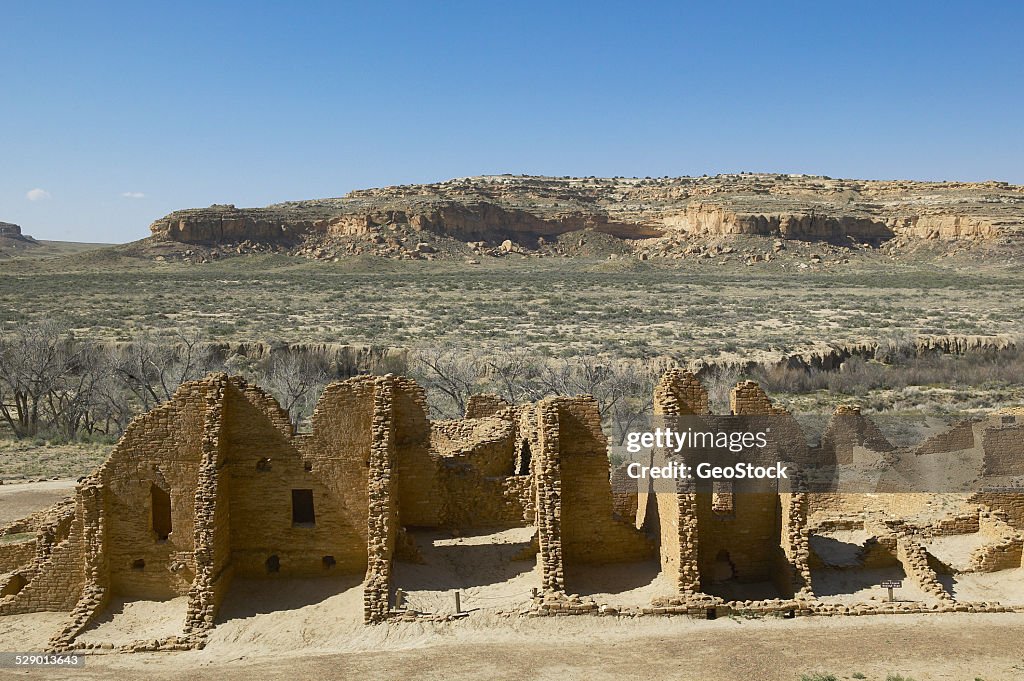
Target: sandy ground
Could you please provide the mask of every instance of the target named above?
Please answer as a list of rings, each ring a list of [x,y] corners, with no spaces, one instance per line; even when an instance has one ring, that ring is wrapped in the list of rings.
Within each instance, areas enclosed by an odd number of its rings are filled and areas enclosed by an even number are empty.
[[[881,581],[896,580],[902,581],[903,587],[894,590],[894,601],[911,602],[936,603],[937,599],[921,590],[913,581],[907,578],[902,568],[898,567],[875,569],[838,569],[834,568],[812,569],[811,574],[812,588],[816,596],[824,602],[852,605],[857,603],[879,601],[888,601],[888,590],[880,587]]]
[[[824,602],[851,605],[862,602],[888,601],[888,590],[880,587],[881,581],[896,580],[902,581],[903,587],[894,591],[894,601],[935,603],[937,599],[927,594],[906,577],[906,573],[899,564],[891,567],[866,569],[859,566],[858,553],[871,534],[862,530],[846,530],[812,534],[810,540],[811,548],[828,567],[811,569],[812,589],[817,597]]]
[[[622,609],[626,607],[647,607],[655,597],[675,594],[674,585],[662,575],[659,561],[650,562],[584,566],[574,566],[566,571],[566,587],[569,592],[592,597],[595,601]]]
[[[27,483],[6,483],[0,486],[0,526],[21,518],[52,505],[62,499],[73,495],[77,483],[75,479],[62,479],[61,480]]]
[[[424,560],[423,564],[395,562],[395,585],[406,592],[409,606],[422,612],[450,614],[454,612],[454,591],[459,590],[462,609],[468,611],[512,611],[529,606],[533,588],[541,589],[541,574],[535,558],[521,559],[535,531],[531,526],[491,532],[472,533],[454,537],[448,533],[432,531],[411,531]],[[652,598],[674,593],[673,585],[663,578],[658,561],[592,566],[575,566],[566,572],[567,592],[593,597],[597,602],[620,607],[641,607],[650,605]]]
[[[234,579],[220,611],[217,624],[211,634],[210,645],[215,648],[237,651],[251,649],[283,654],[334,641],[349,640],[364,635],[362,580],[354,577],[265,580]]]
[[[1024,614],[947,614],[830,618],[693,620],[683,617],[601,618],[506,618],[498,613],[521,605],[540,581],[535,559],[511,560],[530,540],[532,528],[454,537],[444,533],[424,532],[414,535],[426,565],[396,562],[396,584],[441,612],[454,606],[451,591],[460,589],[469,618],[451,623],[397,623],[367,627],[362,624],[362,585],[356,578],[235,580],[205,650],[176,653],[91,655],[84,669],[0,670],[0,679],[215,679],[219,681],[316,678],[375,679],[522,679],[595,680],[636,678],[686,680],[799,681],[801,673],[829,672],[841,679],[860,673],[872,681],[896,672],[920,681],[950,680],[1020,681],[1024,676]],[[119,643],[177,633],[184,618],[184,600],[116,602],[81,639]],[[572,590],[615,604],[644,604],[663,591],[656,563],[582,569],[567,577]],[[877,582],[903,576],[898,568],[883,570],[814,570],[814,589],[826,599],[848,602],[886,598]],[[0,651],[39,651],[67,619],[64,612],[0,617]],[[988,574],[957,575],[953,587],[961,600],[998,600],[1024,604],[1024,569]],[[0,487],[0,509],[19,493],[27,493],[28,513],[73,488],[73,481]],[[906,579],[896,596],[902,600],[924,600]],[[839,544],[858,545],[858,533],[835,537]]]
[[[956,570],[965,570],[969,567],[971,555],[976,550],[991,540],[980,533],[972,533],[944,536],[937,536],[924,543],[925,548],[936,558],[946,565]]]
[[[398,561],[394,565],[394,586],[406,592],[408,607],[422,612],[449,614],[455,612],[454,591],[459,591],[463,611],[522,608],[530,602],[533,588],[542,588],[542,580],[535,556],[523,557],[535,532],[533,526],[489,532],[485,531],[467,533],[460,536],[434,531],[410,531],[424,562],[420,564]]]
[[[174,635],[180,635],[187,611],[188,598],[183,596],[166,601],[124,600],[119,599],[110,605],[97,621],[77,638],[80,643],[101,643],[108,642],[118,646],[140,640],[160,639]]]
[[[940,575],[939,578],[954,597],[961,601],[998,601],[1006,605],[1017,606],[1024,606],[1024,567],[990,573],[964,573],[953,575]]]
[[[914,681],[962,680],[1017,681],[1024,677],[1024,619],[1019,614],[981,615],[961,614],[747,620],[725,618],[713,621],[677,617],[611,618],[578,617],[507,620],[483,613],[458,622],[426,625],[413,623],[363,627],[363,636],[337,636],[327,621],[311,646],[288,649],[247,642],[212,641],[205,650],[176,653],[90,655],[84,669],[31,671],[0,669],[0,679],[46,678],[51,679],[179,680],[214,679],[221,681],[318,678],[369,681],[389,679],[502,679],[617,680],[633,678],[714,681],[799,681],[801,674],[815,671],[833,673],[842,680],[860,672],[870,681],[883,681],[889,673],[913,677]],[[8,648],[7,641],[0,637],[0,648]]]
[[[1024,616],[948,614],[830,618],[693,620],[685,617],[602,618],[589,616],[557,618],[508,618],[499,613],[521,588],[535,583],[535,561],[476,563],[483,549],[501,558],[529,540],[529,528],[494,537],[494,533],[459,537],[436,533],[417,533],[416,540],[432,568],[396,562],[396,578],[412,588],[411,597],[427,598],[435,591],[442,606],[454,578],[465,592],[469,618],[448,623],[413,622],[370,626],[362,625],[362,584],[355,578],[234,580],[205,650],[174,653],[91,655],[82,669],[32,671],[0,669],[0,680],[11,678],[236,680],[295,679],[498,679],[619,680],[630,678],[687,680],[798,681],[803,672],[827,672],[848,679],[856,672],[878,681],[895,672],[919,681],[975,679],[1017,681],[1024,678]],[[176,632],[184,616],[182,598],[162,603],[137,601],[115,604],[82,639],[124,641]],[[634,590],[612,596],[611,600],[644,599],[660,590],[656,565],[636,564],[576,573],[576,585],[600,598],[604,591],[634,584]],[[63,612],[0,617],[0,651],[38,651],[65,621]],[[828,579],[837,580],[838,599],[884,598],[877,581],[902,574],[896,571],[835,571],[831,578],[816,570],[816,589],[829,589]],[[1024,586],[1024,570],[1000,573],[992,576]],[[495,596],[501,606],[471,607],[473,597]],[[913,595],[906,589],[897,592],[903,600]]]
[[[48,641],[68,620],[68,613],[60,612],[41,612],[26,614],[0,617],[0,651],[9,652],[21,651],[23,652],[44,650]]]

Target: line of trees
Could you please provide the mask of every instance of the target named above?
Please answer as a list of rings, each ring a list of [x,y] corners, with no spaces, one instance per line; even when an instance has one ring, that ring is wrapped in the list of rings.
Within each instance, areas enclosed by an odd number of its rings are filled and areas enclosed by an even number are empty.
[[[487,349],[467,350],[450,344],[421,347],[411,353],[409,361],[410,374],[426,389],[432,416],[442,418],[457,418],[463,414],[470,395],[483,392],[495,393],[513,404],[538,400],[546,396],[589,394],[595,398],[606,430],[617,444],[621,444],[627,432],[652,411],[654,387],[662,372],[659,368],[637,360],[610,359],[587,356],[555,358],[540,356],[524,347],[508,345]]]
[[[180,331],[167,337],[141,332],[127,342],[101,343],[80,337],[62,320],[49,320],[8,330],[0,328],[0,421],[15,438],[43,437],[54,441],[119,437],[134,416],[170,399],[181,384],[220,370],[242,376],[273,394],[300,430],[305,426],[325,385],[351,372],[352,368],[332,366],[331,358],[283,349],[255,359],[238,355],[225,355],[223,347],[211,343],[201,331]],[[471,350],[449,345],[419,347],[409,352],[404,364],[362,368],[369,373],[396,371],[412,375],[426,390],[433,418],[461,418],[471,393],[494,392],[514,404],[554,395],[591,394],[596,400],[606,427],[618,441],[650,408],[658,370],[635,360],[601,360],[593,357],[550,358],[516,346]]]
[[[243,374],[274,394],[296,423],[308,413],[330,376],[327,361],[283,353],[258,361],[234,357],[226,359],[201,331],[182,331],[162,338],[143,332],[127,343],[97,343],[77,337],[71,327],[59,320],[49,320],[11,330],[0,329],[0,418],[14,438],[43,437],[54,440],[72,440],[101,436],[118,438],[134,416],[170,399],[181,384],[220,370]]]

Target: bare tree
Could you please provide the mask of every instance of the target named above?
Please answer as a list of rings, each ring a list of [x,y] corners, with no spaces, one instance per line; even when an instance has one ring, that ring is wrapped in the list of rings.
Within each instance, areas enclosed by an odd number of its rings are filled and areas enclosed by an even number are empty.
[[[618,368],[619,374],[617,378],[621,385],[621,389],[626,398],[614,405],[608,415],[611,430],[618,445],[623,445],[627,434],[634,428],[642,424],[653,411],[654,389],[660,377],[658,371],[649,365],[637,362],[631,362]]]
[[[66,439],[73,440],[83,431],[91,434],[100,429],[97,422],[102,418],[103,390],[111,374],[111,366],[104,349],[94,344],[77,342],[68,346],[69,355],[63,372],[55,378],[45,399],[45,405],[50,425]]]
[[[131,343],[117,351],[113,369],[127,387],[141,403],[145,410],[170,399],[181,384],[201,378],[209,373],[223,368],[223,364],[200,330],[177,331],[173,337],[166,339],[157,338],[148,333],[143,334]]]
[[[730,410],[730,393],[742,376],[742,372],[737,367],[719,367],[718,369],[709,373],[702,381],[708,392],[710,406],[715,413],[727,414]]]
[[[657,380],[656,372],[641,364],[626,360],[607,360],[595,357],[581,356],[568,359],[556,360],[547,363],[542,376],[545,393],[566,395],[587,394],[595,398],[604,425],[612,430],[613,441],[621,441],[630,428],[649,412],[652,405],[654,386]]]
[[[273,354],[266,370],[266,381],[265,386],[275,397],[287,412],[297,430],[302,419],[309,416],[330,377],[329,366],[325,359],[308,354],[287,351]]]
[[[424,347],[413,351],[410,361],[410,367],[414,376],[427,391],[430,402],[430,407],[435,416],[457,418],[463,416],[470,395],[474,393],[486,368],[484,360],[475,353],[465,351],[450,345]]]
[[[491,390],[513,404],[542,397],[544,393],[543,383],[539,380],[543,371],[543,365],[531,351],[523,347],[505,344],[488,352],[487,356],[482,358],[484,370],[483,382],[495,386]]]
[[[75,343],[68,324],[61,320],[48,319],[38,324],[22,326],[13,331],[0,331],[0,414],[18,439],[39,433],[46,406],[45,400],[75,365]]]

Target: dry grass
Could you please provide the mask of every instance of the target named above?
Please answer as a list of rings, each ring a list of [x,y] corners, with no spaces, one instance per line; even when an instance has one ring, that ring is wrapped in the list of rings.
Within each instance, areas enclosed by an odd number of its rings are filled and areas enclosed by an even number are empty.
[[[30,480],[47,479],[55,477],[68,478],[76,478],[93,472],[107,457],[113,445],[96,443],[70,443],[56,444],[32,440],[17,440],[0,438],[0,480]]]
[[[617,357],[668,355],[687,359],[758,350],[790,351],[814,343],[877,338],[909,333],[1008,334],[1024,332],[1020,303],[1023,281],[1014,273],[998,269],[962,269],[865,262],[839,270],[812,271],[748,268],[737,262],[715,265],[686,261],[670,267],[637,262],[547,259],[484,261],[479,265],[356,259],[335,263],[313,262],[281,255],[246,256],[203,265],[145,262],[97,251],[72,259],[47,260],[41,264],[9,263],[0,274],[0,322],[15,323],[67,313],[80,332],[94,338],[121,339],[142,328],[168,332],[182,326],[204,326],[214,338],[223,340],[322,341],[407,346],[425,342],[450,342],[478,349],[509,341],[551,355],[604,352]]]

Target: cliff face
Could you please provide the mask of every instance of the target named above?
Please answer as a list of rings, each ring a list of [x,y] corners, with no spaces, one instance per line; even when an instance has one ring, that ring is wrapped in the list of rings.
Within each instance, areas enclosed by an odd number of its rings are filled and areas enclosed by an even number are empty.
[[[40,246],[39,242],[30,236],[23,234],[20,226],[12,223],[0,222],[0,259],[6,259],[10,257],[26,253],[36,249]]]
[[[589,228],[621,238],[632,239],[661,236],[664,230],[655,226],[615,221],[606,214],[576,210],[556,215],[539,215],[524,209],[483,202],[463,203],[449,202],[407,206],[397,202],[395,206],[368,206],[365,210],[341,212],[332,207],[309,211],[291,211],[277,207],[238,209],[233,206],[215,206],[205,209],[177,211],[153,223],[149,229],[156,236],[186,243],[207,244],[248,240],[281,243],[296,243],[305,235],[320,234],[346,236],[370,235],[389,225],[405,225],[415,230],[447,235],[463,241],[490,241],[499,243],[507,239],[524,242]]]
[[[725,206],[695,202],[688,206],[685,212],[677,216],[666,216],[664,223],[667,228],[677,229],[690,233],[714,235],[743,234],[747,235],[776,236],[783,238],[809,240],[832,240],[850,237],[859,240],[883,240],[893,237],[893,230],[883,219],[850,215],[834,215],[801,211],[763,214],[740,212]]]
[[[622,179],[497,176],[458,179],[436,184],[401,186],[355,191],[341,198],[281,203],[263,208],[239,209],[228,205],[177,211],[152,223],[150,230],[156,238],[199,244],[248,241],[290,244],[311,236],[372,236],[388,226],[442,234],[464,241],[532,243],[538,239],[589,228],[623,239],[641,239],[671,235],[760,235],[786,239],[882,241],[892,238],[961,240],[1024,236],[1024,187],[995,182],[975,183],[835,180],[825,177],[747,174],[696,178]]]

